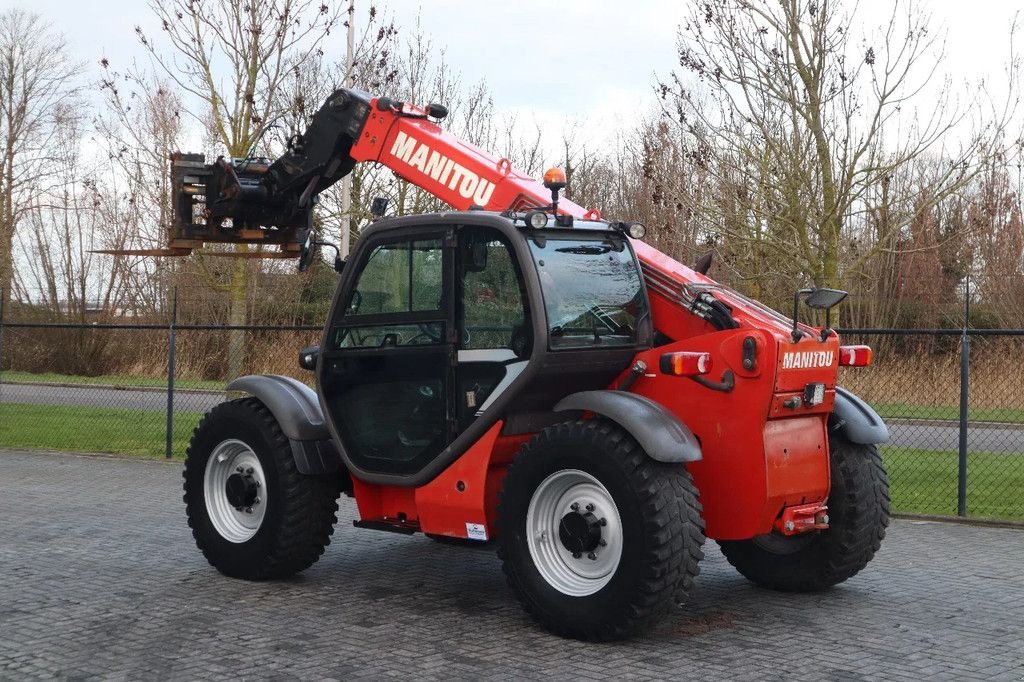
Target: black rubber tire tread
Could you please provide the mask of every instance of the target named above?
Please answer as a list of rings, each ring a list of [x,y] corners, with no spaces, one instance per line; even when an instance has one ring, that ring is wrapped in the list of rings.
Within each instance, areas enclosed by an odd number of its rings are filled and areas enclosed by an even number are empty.
[[[508,470],[500,496],[498,553],[509,584],[526,611],[543,627],[560,636],[590,641],[609,641],[627,638],[647,629],[685,600],[692,588],[703,556],[704,526],[698,492],[689,473],[682,464],[666,464],[652,460],[630,434],[616,424],[601,418],[556,424],[543,430],[522,448]],[[609,584],[591,596],[575,597],[564,595],[547,584],[534,567],[525,538],[526,511],[537,483],[552,472],[576,467],[595,475],[612,493],[626,529],[630,512],[637,517],[640,537],[623,537],[631,551],[625,549],[615,576]],[[616,498],[613,487],[627,492]],[[603,470],[604,478],[593,469]]]
[[[831,490],[828,502],[830,522],[829,529],[820,533],[801,549],[790,554],[771,553],[751,540],[718,542],[726,559],[744,576],[756,584],[774,590],[790,592],[814,592],[827,589],[850,578],[866,567],[880,547],[885,536],[890,516],[889,481],[877,446],[855,444],[838,434],[833,434],[830,440]]]
[[[315,563],[328,545],[336,522],[337,502],[342,480],[335,476],[313,476],[300,474],[295,465],[289,443],[272,414],[261,401],[252,396],[219,404],[207,413],[194,431],[186,456],[184,472],[184,499],[189,525],[197,545],[209,562],[221,572],[232,577],[254,580],[278,579],[294,575]],[[235,544],[224,540],[211,525],[206,512],[202,485],[207,460],[211,452],[206,447],[209,436],[221,439],[232,437],[246,442],[260,458],[266,476],[274,478],[273,499],[268,501],[267,515],[255,537],[245,543]],[[247,433],[219,433],[228,424],[247,423],[252,424]]]

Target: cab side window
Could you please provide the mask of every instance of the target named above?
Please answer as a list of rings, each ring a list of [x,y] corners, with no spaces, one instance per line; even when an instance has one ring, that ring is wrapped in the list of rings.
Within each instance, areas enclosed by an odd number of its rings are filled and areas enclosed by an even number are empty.
[[[443,309],[443,247],[440,239],[420,240],[413,239],[387,243],[376,247],[370,255],[344,311],[345,325],[335,330],[333,348],[387,347],[392,346],[427,345],[439,343],[443,337],[443,324],[439,321],[413,322],[417,313],[440,313]]]
[[[529,356],[528,340],[532,333],[528,323],[528,314],[521,276],[508,246],[494,230],[473,228],[465,233],[462,257],[462,295],[461,299],[462,319],[461,350],[492,349],[512,349],[520,357]]]
[[[458,258],[460,294],[457,303],[459,338],[456,402],[458,426],[461,431],[469,426],[524,368],[532,350],[532,332],[527,301],[520,271],[509,245],[496,230],[471,226],[460,233],[460,252]]]

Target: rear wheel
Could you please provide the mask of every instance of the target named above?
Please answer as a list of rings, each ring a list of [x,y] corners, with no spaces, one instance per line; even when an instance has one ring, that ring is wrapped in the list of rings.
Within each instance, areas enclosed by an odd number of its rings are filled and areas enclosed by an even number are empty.
[[[774,533],[742,541],[719,541],[724,556],[744,577],[761,586],[782,591],[820,591],[847,580],[865,567],[880,547],[889,521],[889,483],[881,458],[875,446],[855,444],[840,435],[834,435],[830,440],[831,462],[831,490],[828,502],[829,528],[824,531],[804,535],[786,536]]]
[[[704,537],[697,492],[683,464],[664,464],[652,460],[629,434],[615,424],[601,419],[562,423],[545,429],[523,448],[510,467],[504,483],[499,509],[499,552],[508,581],[527,611],[544,627],[560,635],[587,640],[611,640],[627,637],[649,626],[687,596],[697,574]]]
[[[261,402],[253,397],[218,404],[203,419],[194,432],[187,454],[184,472],[184,498],[189,525],[199,549],[214,567],[229,576],[250,579],[282,578],[305,569],[317,560],[330,540],[336,518],[339,479],[328,476],[305,476],[297,472],[288,441],[273,416]]]

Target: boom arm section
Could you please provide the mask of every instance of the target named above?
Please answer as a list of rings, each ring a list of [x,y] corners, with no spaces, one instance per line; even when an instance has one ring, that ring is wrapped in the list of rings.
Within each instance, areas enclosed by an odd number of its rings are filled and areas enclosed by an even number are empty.
[[[247,243],[280,244],[283,255],[294,255],[311,224],[312,207],[317,195],[351,172],[358,162],[377,162],[458,210],[477,209],[518,212],[550,205],[551,193],[541,182],[513,168],[509,160],[495,156],[443,130],[429,118],[442,118],[447,112],[440,105],[417,106],[348,89],[338,89],[326,101],[303,134],[289,139],[287,152],[277,160],[218,160],[214,165],[204,165],[198,155],[179,156],[173,163],[173,178],[177,197],[171,246],[187,250],[205,241]],[[632,244],[645,269],[653,270],[675,290],[686,283],[711,283],[707,278],[642,242]],[[599,213],[560,198],[557,212],[581,219],[598,219]]]

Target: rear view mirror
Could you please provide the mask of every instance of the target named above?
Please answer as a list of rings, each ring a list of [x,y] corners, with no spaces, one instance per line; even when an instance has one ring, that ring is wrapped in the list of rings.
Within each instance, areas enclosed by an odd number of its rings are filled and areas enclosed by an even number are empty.
[[[345,266],[346,260],[341,258],[340,251],[336,245],[326,242],[314,241],[311,232],[307,236],[300,249],[298,269],[301,272],[306,272],[319,256],[319,250],[321,246],[327,246],[335,250],[335,257],[333,265],[334,270],[338,273],[342,272]]]
[[[813,309],[826,310],[825,325],[822,331],[822,338],[823,342],[831,333],[831,309],[840,303],[848,296],[848,292],[836,289],[820,288],[800,289],[794,294],[793,307],[793,326],[791,335],[794,342],[798,342],[805,333],[799,329],[799,302],[802,296],[806,305]]]
[[[822,309],[827,310],[837,305],[841,302],[848,296],[848,292],[840,290],[824,288],[817,288],[812,291],[805,300],[807,306],[814,309]]]
[[[301,349],[299,353],[299,364],[300,368],[311,371],[315,371],[319,355],[319,346],[312,346]]]
[[[314,240],[311,230],[307,235],[300,248],[298,268],[299,272],[306,272],[310,267],[316,258],[318,251],[318,245]]]
[[[487,265],[488,247],[486,242],[474,242],[470,243],[467,250],[465,268],[465,272],[481,272],[485,270]]]
[[[710,251],[699,257],[692,267],[693,270],[699,274],[706,275],[712,265],[714,252]]]

